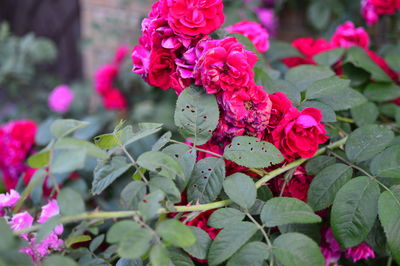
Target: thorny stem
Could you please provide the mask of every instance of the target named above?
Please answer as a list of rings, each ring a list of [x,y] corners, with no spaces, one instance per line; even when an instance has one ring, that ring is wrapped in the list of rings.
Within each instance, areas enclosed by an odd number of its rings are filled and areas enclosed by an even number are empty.
[[[81,220],[96,219],[109,219],[122,218],[133,217],[141,214],[137,211],[123,211],[99,212],[91,212],[75,215],[62,217],[58,222],[61,224],[64,224],[81,221]],[[228,199],[206,204],[197,205],[189,206],[176,206],[171,210],[169,210],[162,208],[158,210],[159,214],[165,213],[176,212],[185,212],[204,211],[223,207],[227,206],[233,202]],[[256,187],[259,188],[264,184],[273,178],[285,172],[302,164],[311,158],[303,158],[292,162],[281,168],[279,168],[270,172],[255,183]],[[318,150],[314,156],[318,156],[324,153],[328,150],[331,150],[339,147],[346,143],[347,137],[333,143],[325,147]],[[36,231],[41,228],[42,224],[37,224],[30,227],[15,231],[16,234],[21,234]],[[134,161],[132,157],[133,163]]]
[[[169,142],[179,144],[183,144],[188,146],[198,151],[204,152],[215,156],[219,158],[222,158],[223,156],[219,154],[215,153],[211,151],[199,148],[196,147],[186,143],[174,140],[169,140]]]

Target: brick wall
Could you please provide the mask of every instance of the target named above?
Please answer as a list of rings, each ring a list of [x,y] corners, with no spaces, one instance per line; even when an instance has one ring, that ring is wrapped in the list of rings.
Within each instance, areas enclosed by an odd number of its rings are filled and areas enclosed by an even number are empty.
[[[120,45],[127,45],[132,46],[137,43],[138,36],[140,35],[140,24],[142,19],[149,11],[152,1],[150,0],[80,0],[81,4],[82,43],[82,48],[84,60],[84,70],[86,78],[91,78],[97,68],[111,59],[116,48]]]

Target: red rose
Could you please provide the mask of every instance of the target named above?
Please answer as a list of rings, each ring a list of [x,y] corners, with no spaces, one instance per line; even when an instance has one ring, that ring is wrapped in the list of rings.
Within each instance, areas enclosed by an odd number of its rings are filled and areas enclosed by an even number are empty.
[[[272,103],[271,115],[270,120],[269,127],[274,128],[276,127],[283,118],[283,117],[292,107],[292,103],[283,92],[276,92],[276,93],[269,95],[269,97]]]
[[[181,35],[196,36],[204,34],[208,34],[219,28],[224,22],[223,4],[222,0],[167,0],[165,1],[167,18],[168,23],[177,35]]]
[[[124,95],[117,89],[112,88],[108,93],[103,96],[103,103],[105,108],[111,110],[122,110],[126,109],[127,105]]]
[[[289,67],[294,67],[299,65],[308,64],[315,64],[313,57],[318,54],[325,51],[335,48],[332,44],[325,40],[321,38],[316,40],[312,38],[299,38],[292,42],[292,46],[298,50],[305,57],[294,57],[284,58],[282,61]]]
[[[372,60],[389,76],[394,82],[398,82],[398,79],[399,77],[397,73],[391,69],[385,60],[372,51],[365,49],[367,50],[365,50]]]
[[[234,37],[228,37],[221,40],[214,40],[206,41],[204,52],[195,67],[194,74],[197,85],[203,85],[209,94],[214,94],[223,91],[232,91],[238,88],[246,87],[253,82],[254,74],[252,70],[256,63],[257,57],[255,53],[246,50],[244,46],[237,41]]]
[[[149,69],[148,82],[150,85],[158,87],[164,90],[168,89],[172,87],[172,76],[176,69],[175,60],[175,54],[165,49],[159,48],[161,49],[154,49],[151,51],[150,58]]]
[[[106,93],[113,88],[113,81],[116,76],[117,76],[118,72],[118,67],[114,64],[107,64],[98,69],[95,75],[95,88],[96,92],[102,95]]]
[[[322,117],[321,111],[315,108],[311,107],[306,108],[300,112],[295,107],[291,107],[287,113],[283,117],[283,118],[272,132],[272,137],[273,143],[282,153],[287,160],[292,160],[297,157],[307,158],[311,158],[318,149],[318,145],[324,143],[329,138],[326,134],[325,125],[321,123]]]
[[[400,1],[398,0],[370,0],[371,4],[374,6],[375,10],[378,15],[388,14],[393,15],[396,10],[400,8]]]
[[[353,46],[359,46],[363,48],[368,48],[370,40],[368,33],[361,27],[355,28],[354,24],[350,21],[348,21],[336,28],[336,31],[332,37],[331,40],[332,45],[339,47],[347,48]]]

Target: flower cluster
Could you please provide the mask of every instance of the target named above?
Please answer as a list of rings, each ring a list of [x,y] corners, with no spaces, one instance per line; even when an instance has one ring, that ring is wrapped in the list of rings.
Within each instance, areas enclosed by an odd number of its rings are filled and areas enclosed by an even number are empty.
[[[120,90],[116,88],[115,84],[114,84],[118,74],[120,66],[125,56],[127,55],[129,48],[125,46],[122,46],[117,49],[113,61],[109,63],[104,65],[98,69],[95,75],[95,90],[101,97],[105,108],[111,110],[125,110],[127,107],[126,99]]]
[[[24,233],[19,236],[27,242],[27,246],[22,247],[20,251],[29,255],[35,265],[38,265],[42,259],[54,251],[61,251],[64,243],[59,237],[63,232],[64,229],[62,225],[57,225],[49,234],[46,238],[39,242],[37,240],[35,234]],[[6,216],[4,209],[12,210],[20,198],[19,193],[12,189],[9,193],[4,194],[0,194],[0,207],[2,210],[3,219],[7,220],[12,229],[16,231],[32,226],[34,221],[34,217],[26,211],[14,214],[10,217]],[[60,211],[56,200],[51,200],[46,205],[42,206],[42,210],[37,222],[42,224],[54,216],[59,215]]]
[[[263,88],[255,83],[253,70],[258,59],[257,55],[250,51],[234,37],[226,37],[216,40],[207,35],[219,28],[224,20],[222,10],[223,6],[222,1],[185,1],[187,7],[183,8],[182,1],[169,1],[161,0],[154,3],[149,14],[142,22],[142,34],[139,45],[134,48],[132,53],[133,71],[141,76],[151,85],[164,89],[173,88],[178,94],[185,88],[193,84],[204,87],[206,93],[215,95],[217,99],[221,112],[219,123],[211,139],[207,145],[222,148],[229,143],[233,137],[241,135],[253,136],[273,142],[281,151],[287,160],[291,160],[298,157],[311,157],[316,151],[319,144],[324,143],[327,139],[325,128],[321,121],[322,116],[320,111],[314,108],[308,108],[300,112],[284,94],[268,95]],[[251,40],[260,53],[268,49],[268,32],[260,25],[254,22],[242,21],[225,29],[229,32],[242,34]],[[208,21],[209,13],[214,15],[213,20]],[[190,16],[196,13],[196,19]]]
[[[363,17],[366,21],[368,26],[370,26],[376,23],[381,15],[393,15],[396,11],[400,9],[400,1],[398,0],[362,0],[361,5],[361,13]]]
[[[28,120],[16,120],[0,126],[0,142],[2,143],[2,147],[0,150],[0,169],[3,175],[3,178],[7,191],[16,187],[20,176],[30,169],[24,163],[30,153],[35,142],[35,137],[37,129],[37,126],[35,122]]]

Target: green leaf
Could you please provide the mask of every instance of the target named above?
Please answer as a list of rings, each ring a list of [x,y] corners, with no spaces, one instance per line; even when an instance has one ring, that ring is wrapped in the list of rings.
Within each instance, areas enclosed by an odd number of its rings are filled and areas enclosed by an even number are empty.
[[[176,159],[182,167],[184,172],[184,176],[182,177],[177,176],[174,180],[178,187],[181,192],[185,189],[188,183],[193,171],[196,161],[196,150],[187,145],[183,144],[174,144],[166,147],[163,151],[165,153]]]
[[[214,157],[207,157],[197,162],[193,171],[193,174],[191,178],[188,186],[187,195],[189,201],[202,203],[208,203],[214,201],[217,197],[221,191],[223,181],[225,177],[225,163],[223,159]]]
[[[125,157],[121,156],[114,156],[109,160],[105,162],[100,162],[94,170],[94,176],[92,184],[92,188],[91,191],[93,195],[97,195],[101,193],[119,177],[123,175],[132,165],[126,162]]]
[[[43,168],[49,165],[50,157],[50,151],[47,149],[45,149],[41,151],[35,154],[34,154],[28,158],[27,162],[30,167],[36,169]]]
[[[270,248],[269,250],[268,246],[263,242],[254,241],[256,242],[250,242],[246,244],[235,254],[231,257],[227,263],[227,266],[242,266],[244,265],[249,266],[253,266],[262,265],[263,263],[269,256]]]
[[[242,173],[236,173],[224,179],[223,186],[225,192],[233,202],[237,204],[243,208],[248,209],[255,203],[257,192],[255,185],[251,178],[246,175]]]
[[[158,210],[163,207],[160,203],[165,197],[165,193],[160,190],[156,190],[145,196],[143,201],[139,202],[138,209],[140,213],[146,221],[150,220],[154,218],[158,215]]]
[[[330,206],[333,202],[336,194],[343,185],[349,181],[352,177],[353,171],[351,167],[340,163],[331,165],[324,169],[319,173],[315,176],[310,185],[308,192],[308,204],[316,211],[324,209]]]
[[[301,100],[301,95],[297,87],[289,81],[285,80],[279,80],[263,80],[263,82],[259,82],[256,84],[261,84],[264,86],[264,90],[265,90],[270,94],[272,94],[276,92],[281,92],[285,93],[288,98],[292,101],[294,105],[299,105]]]
[[[374,125],[367,125],[357,129],[351,133],[346,143],[345,148],[346,155],[350,161],[359,162],[365,161],[370,159],[383,150],[388,146],[393,139],[394,135],[392,131],[382,126]]]
[[[329,96],[321,97],[318,100],[327,105],[331,107],[334,111],[344,110],[357,106],[365,102],[367,100],[366,99],[361,93],[356,90],[349,88],[340,91],[340,93]]]
[[[307,162],[305,168],[308,174],[311,175],[315,175],[325,168],[335,163],[336,161],[337,160],[333,157],[328,156],[324,155],[322,155],[313,158]]]
[[[88,156],[105,160],[109,158],[109,155],[104,151],[92,143],[89,142],[84,140],[73,138],[62,138],[55,143],[55,149],[78,149],[85,150]]]
[[[379,214],[379,218],[384,229],[388,244],[393,257],[397,263],[400,263],[400,189],[397,185],[397,187],[393,187],[390,191],[386,191],[381,194],[379,198],[378,209]]]
[[[194,266],[194,264],[191,258],[184,252],[180,249],[171,246],[168,247],[169,256],[174,266]]]
[[[230,225],[221,230],[215,239],[212,243],[208,255],[208,261],[210,265],[217,265],[223,262],[231,257],[238,250],[257,232],[258,228],[254,223],[248,222],[240,222],[238,223],[230,224]]]
[[[173,203],[177,203],[181,201],[181,194],[175,184],[171,179],[160,176],[153,176],[155,177],[151,177],[151,179],[149,183],[150,191],[153,191],[158,189],[163,191],[168,199]]]
[[[184,177],[184,173],[182,168],[180,164],[173,158],[167,154],[159,151],[149,151],[140,155],[137,160],[137,164],[142,167],[149,170],[157,173],[160,175],[173,179],[177,176]]]
[[[88,235],[80,235],[75,237],[70,235],[65,241],[65,244],[67,248],[69,248],[74,244],[86,242],[90,241],[92,238]]]
[[[223,228],[237,222],[241,222],[244,218],[245,214],[240,211],[236,209],[230,208],[221,208],[212,213],[208,220],[208,225],[215,228]]]
[[[142,228],[137,229],[128,233],[125,233],[125,235],[120,242],[117,252],[121,258],[132,259],[140,258],[142,256],[147,252],[150,247],[150,242],[153,237],[151,233],[146,229]]]
[[[268,167],[272,165],[280,163],[283,159],[283,157],[278,149],[272,144],[265,141],[262,141],[256,138],[247,136],[238,136],[233,139],[231,143],[225,147],[224,156],[225,159],[230,160],[242,166],[253,168],[263,168]]]
[[[334,76],[335,77],[330,77],[313,82],[310,86],[306,91],[306,98],[309,99],[317,99],[323,97],[334,95],[341,92],[342,91],[348,89],[350,85],[350,80],[344,79]]]
[[[283,58],[291,57],[302,56],[300,52],[290,44],[286,42],[274,40],[270,40],[270,47],[266,53],[267,59],[270,63],[277,61]]]
[[[346,61],[351,63],[355,65],[355,66],[363,69],[371,74],[371,78],[376,81],[389,82],[393,81],[391,79],[370,57],[361,47],[355,46],[351,46],[353,47],[348,48]]]
[[[377,106],[374,103],[370,102],[366,102],[362,104],[357,106],[356,106],[351,109],[351,114],[357,125],[360,126],[371,124],[375,123],[379,115],[379,111]]]
[[[306,108],[307,107],[313,107],[319,109],[322,113],[323,119],[322,117],[322,122],[336,122],[336,114],[332,108],[328,105],[318,101],[305,101],[299,106],[299,110],[302,110]]]
[[[203,260],[207,258],[207,256],[208,250],[212,241],[209,235],[203,230],[197,227],[191,226],[189,227],[193,234],[195,235],[196,241],[193,245],[184,248],[185,251],[195,258]]]
[[[124,207],[136,210],[138,207],[139,202],[144,198],[146,191],[146,186],[144,182],[140,181],[133,181],[124,187],[124,188],[121,192],[121,197],[120,201],[121,203]]]
[[[317,64],[326,66],[330,66],[336,63],[344,55],[345,49],[343,48],[335,48],[337,49],[333,49],[319,53],[313,57],[313,59]]]
[[[174,120],[175,118],[175,123],[183,137],[188,138],[192,138],[194,143],[197,145],[205,144],[211,137],[212,133],[218,124],[219,116],[219,109],[214,95],[206,94],[204,88],[188,87],[179,95],[176,106]]]
[[[367,177],[362,176],[355,178],[348,182],[339,190],[333,203],[330,220],[333,233],[335,237],[341,245],[342,247],[347,248],[355,246],[365,240],[374,223],[377,216],[378,206],[378,200],[380,192],[378,184]]]
[[[315,224],[288,224],[279,226],[279,230],[282,234],[287,233],[293,233],[291,232],[299,233],[303,234],[309,237],[317,243],[320,243],[321,239],[321,232],[320,234],[321,229],[321,225],[319,224],[313,223]]]
[[[126,235],[137,230],[141,228],[139,224],[133,221],[129,220],[125,220],[117,222],[111,226],[107,233],[106,240],[107,242],[112,244],[120,242]]]
[[[388,101],[393,100],[400,97],[400,86],[397,85],[393,83],[381,83],[377,82],[375,83],[369,83],[366,88],[364,92],[364,94],[369,100],[373,101],[384,102]]]
[[[308,237],[302,234],[298,233],[287,233],[281,235],[273,241],[273,254],[275,255],[279,262],[286,266],[302,266],[306,265],[321,266],[325,265],[325,261],[323,256],[318,245],[314,241]]]
[[[53,156],[53,160],[50,168],[52,173],[67,173],[84,168],[85,164],[86,154],[86,150],[82,149],[57,149],[59,150],[55,150]]]
[[[58,195],[57,200],[60,208],[60,212],[62,216],[68,216],[83,213],[85,210],[84,202],[80,194],[74,190],[70,188],[63,188]]]
[[[157,140],[157,142],[153,144],[152,149],[152,151],[157,151],[161,150],[171,139],[172,135],[173,134],[169,131],[165,133]]]
[[[156,231],[163,239],[163,240],[168,242],[174,245],[179,247],[183,247],[183,248],[192,246],[196,242],[196,238],[190,228],[186,226],[182,223],[177,220],[173,219],[169,219],[162,222],[157,226]]]
[[[315,81],[323,79],[334,76],[336,74],[328,67],[320,66],[306,65],[303,65],[288,69],[290,70],[285,74],[285,79],[295,84],[299,91],[304,91],[308,89]]]
[[[16,236],[14,236],[13,232],[10,227],[4,219],[0,219],[0,232],[1,236],[0,243],[0,251],[5,251],[15,247],[16,242]]]
[[[161,130],[163,124],[157,123],[139,123],[137,129],[133,130],[132,126],[127,126],[119,131],[120,132],[119,136],[119,140],[122,145],[126,146],[139,140],[155,133]]]
[[[164,245],[162,244],[156,244],[151,248],[150,255],[150,261],[152,266],[162,266],[169,265],[171,261],[170,261],[168,253],[168,251]]]
[[[52,266],[56,265],[71,266],[78,266],[78,265],[74,260],[69,257],[58,255],[51,255],[47,257],[46,257],[42,263],[43,266]]]
[[[385,177],[400,178],[400,145],[395,145],[388,148],[373,158],[370,164],[371,173],[376,176]]]
[[[103,242],[105,237],[105,236],[106,235],[103,234],[99,235],[91,241],[90,245],[89,246],[89,250],[92,252],[96,251]]]
[[[60,119],[56,120],[51,124],[50,129],[51,133],[56,137],[60,138],[64,137],[77,130],[81,128],[83,128],[89,125],[89,123],[72,119]]]
[[[309,22],[315,29],[320,30],[326,28],[330,20],[332,12],[331,9],[330,5],[323,1],[314,1],[308,6],[307,13],[307,18]]]
[[[316,223],[321,222],[321,218],[313,212],[312,208],[302,201],[295,198],[283,197],[277,197],[271,199],[267,201],[262,210],[260,217],[264,224],[269,227],[294,223]]]

